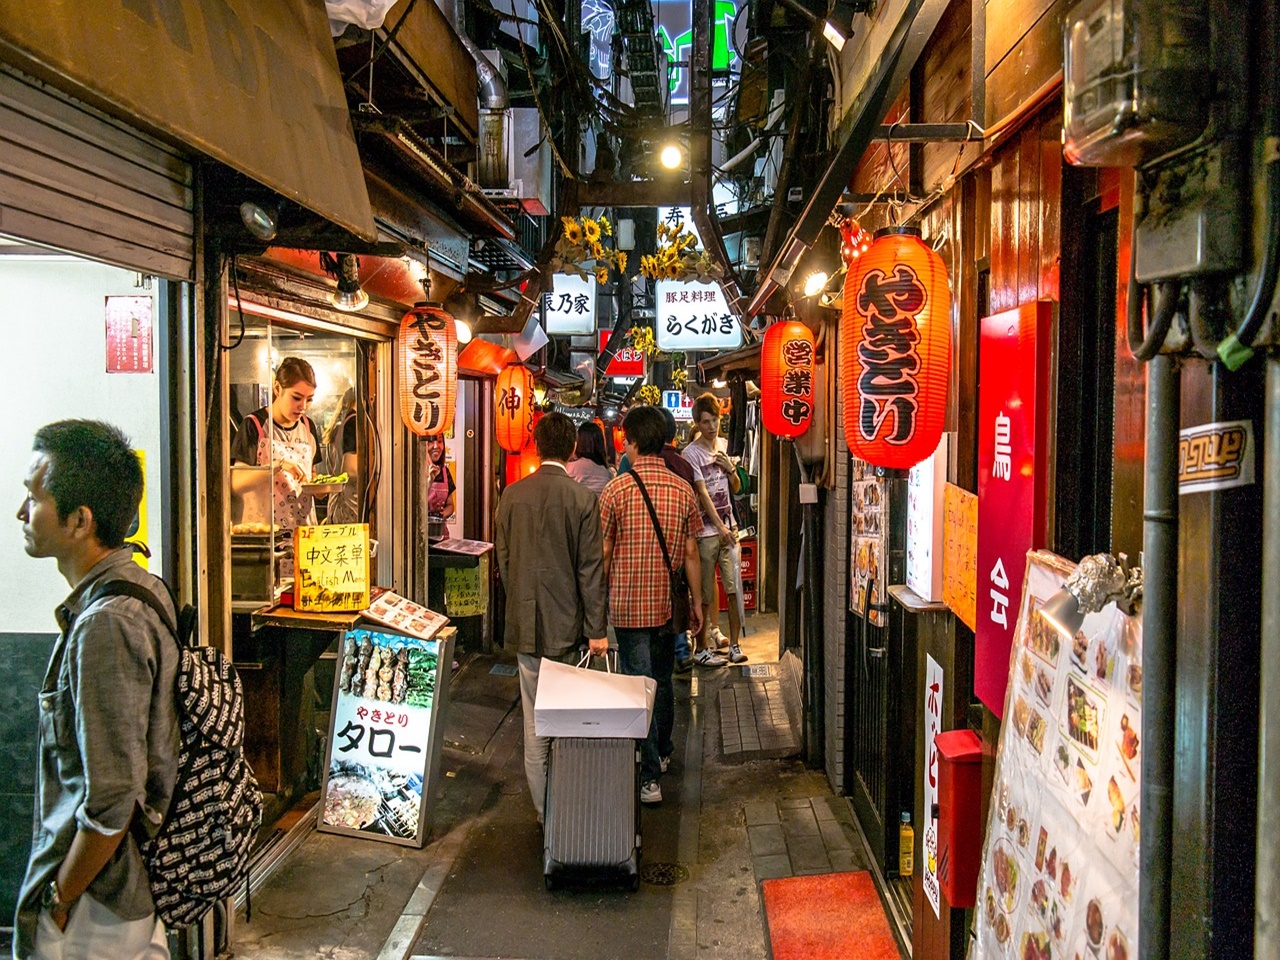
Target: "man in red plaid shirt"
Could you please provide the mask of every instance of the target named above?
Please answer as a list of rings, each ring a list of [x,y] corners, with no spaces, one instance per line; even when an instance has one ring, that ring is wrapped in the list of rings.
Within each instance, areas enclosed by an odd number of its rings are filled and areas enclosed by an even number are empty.
[[[702,526],[697,504],[687,483],[667,468],[661,456],[667,426],[659,410],[648,405],[632,409],[623,420],[624,449],[633,471],[617,477],[606,486],[600,498],[604,567],[609,580],[609,618],[615,630],[623,673],[652,677],[657,683],[654,712],[647,739],[641,741],[641,802],[656,803],[662,801],[659,779],[672,753],[674,636],[671,620],[670,579],[650,514],[635,478],[639,478],[651,498],[673,567],[683,561],[692,593],[689,630],[697,632],[701,619],[700,560],[696,536]]]

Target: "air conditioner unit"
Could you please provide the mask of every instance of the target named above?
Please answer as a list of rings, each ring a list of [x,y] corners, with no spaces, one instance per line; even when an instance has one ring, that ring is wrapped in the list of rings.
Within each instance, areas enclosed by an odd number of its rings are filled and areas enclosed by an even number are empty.
[[[481,110],[478,149],[480,184],[485,195],[491,199],[520,202],[526,213],[535,216],[550,215],[552,158],[550,149],[538,111],[534,106],[501,110]]]

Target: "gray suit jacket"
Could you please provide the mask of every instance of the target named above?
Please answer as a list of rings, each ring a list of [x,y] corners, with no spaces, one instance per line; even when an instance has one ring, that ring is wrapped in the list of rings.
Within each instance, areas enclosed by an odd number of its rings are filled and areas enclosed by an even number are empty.
[[[506,593],[505,647],[515,652],[557,658],[570,652],[582,639],[606,636],[606,596],[599,511],[596,495],[555,465],[544,465],[532,475],[513,484],[503,492],[498,509],[496,544],[497,562]]]

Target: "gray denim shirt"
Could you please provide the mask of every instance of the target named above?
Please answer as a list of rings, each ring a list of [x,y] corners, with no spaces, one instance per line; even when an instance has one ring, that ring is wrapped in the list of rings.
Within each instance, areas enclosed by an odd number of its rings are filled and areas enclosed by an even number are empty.
[[[175,708],[175,677],[179,657],[175,641],[151,609],[133,597],[110,597],[84,607],[90,593],[100,581],[128,579],[151,589],[173,617],[172,603],[160,581],[133,562],[131,549],[125,547],[106,556],[76,586],[55,613],[60,629],[39,696],[39,740],[32,851],[18,901],[14,955],[21,960],[32,952],[41,894],[67,855],[78,828],[110,835],[130,827],[138,810],[142,828],[154,833],[162,821],[173,793],[180,740]],[[142,919],[154,912],[146,868],[132,830],[88,888],[89,894],[124,920]]]

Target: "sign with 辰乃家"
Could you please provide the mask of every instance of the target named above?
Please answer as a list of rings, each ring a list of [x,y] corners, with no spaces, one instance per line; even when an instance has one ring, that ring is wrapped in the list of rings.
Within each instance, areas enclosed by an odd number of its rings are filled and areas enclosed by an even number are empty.
[[[347,632],[342,641],[342,654],[336,678],[317,829],[421,847],[426,834],[424,813],[439,766],[442,703],[446,700],[454,631],[444,631],[437,640],[424,640],[387,631],[360,629]]]
[[[1034,957],[1134,960],[1138,955],[1138,904],[1143,694],[1141,618],[1124,616],[1113,604],[1086,616],[1079,631],[1068,637],[1040,613],[1040,608],[1060,590],[1073,565],[1043,550],[1028,555],[1024,589],[1015,602],[1016,640],[1006,666],[1007,698],[999,739],[968,958],[976,960]]]
[[[370,605],[370,566],[368,524],[337,524],[296,527],[294,535],[294,562],[295,578],[293,607],[296,611],[312,613],[359,611]]]
[[[552,292],[544,294],[542,299],[544,328],[547,335],[588,335],[594,333],[596,328],[596,279],[592,276],[584,278],[562,273],[553,274]]]
[[[1183,495],[1248,485],[1254,483],[1254,462],[1255,458],[1252,422],[1247,420],[1210,423],[1181,430],[1179,446],[1179,494]]]
[[[943,601],[961,621],[972,629],[976,627],[977,496],[949,482],[944,489],[943,550]]]
[[[657,280],[655,302],[656,318],[656,338],[658,349],[667,351],[735,349],[742,344],[742,330],[737,318],[731,311],[719,284],[663,280]]]

